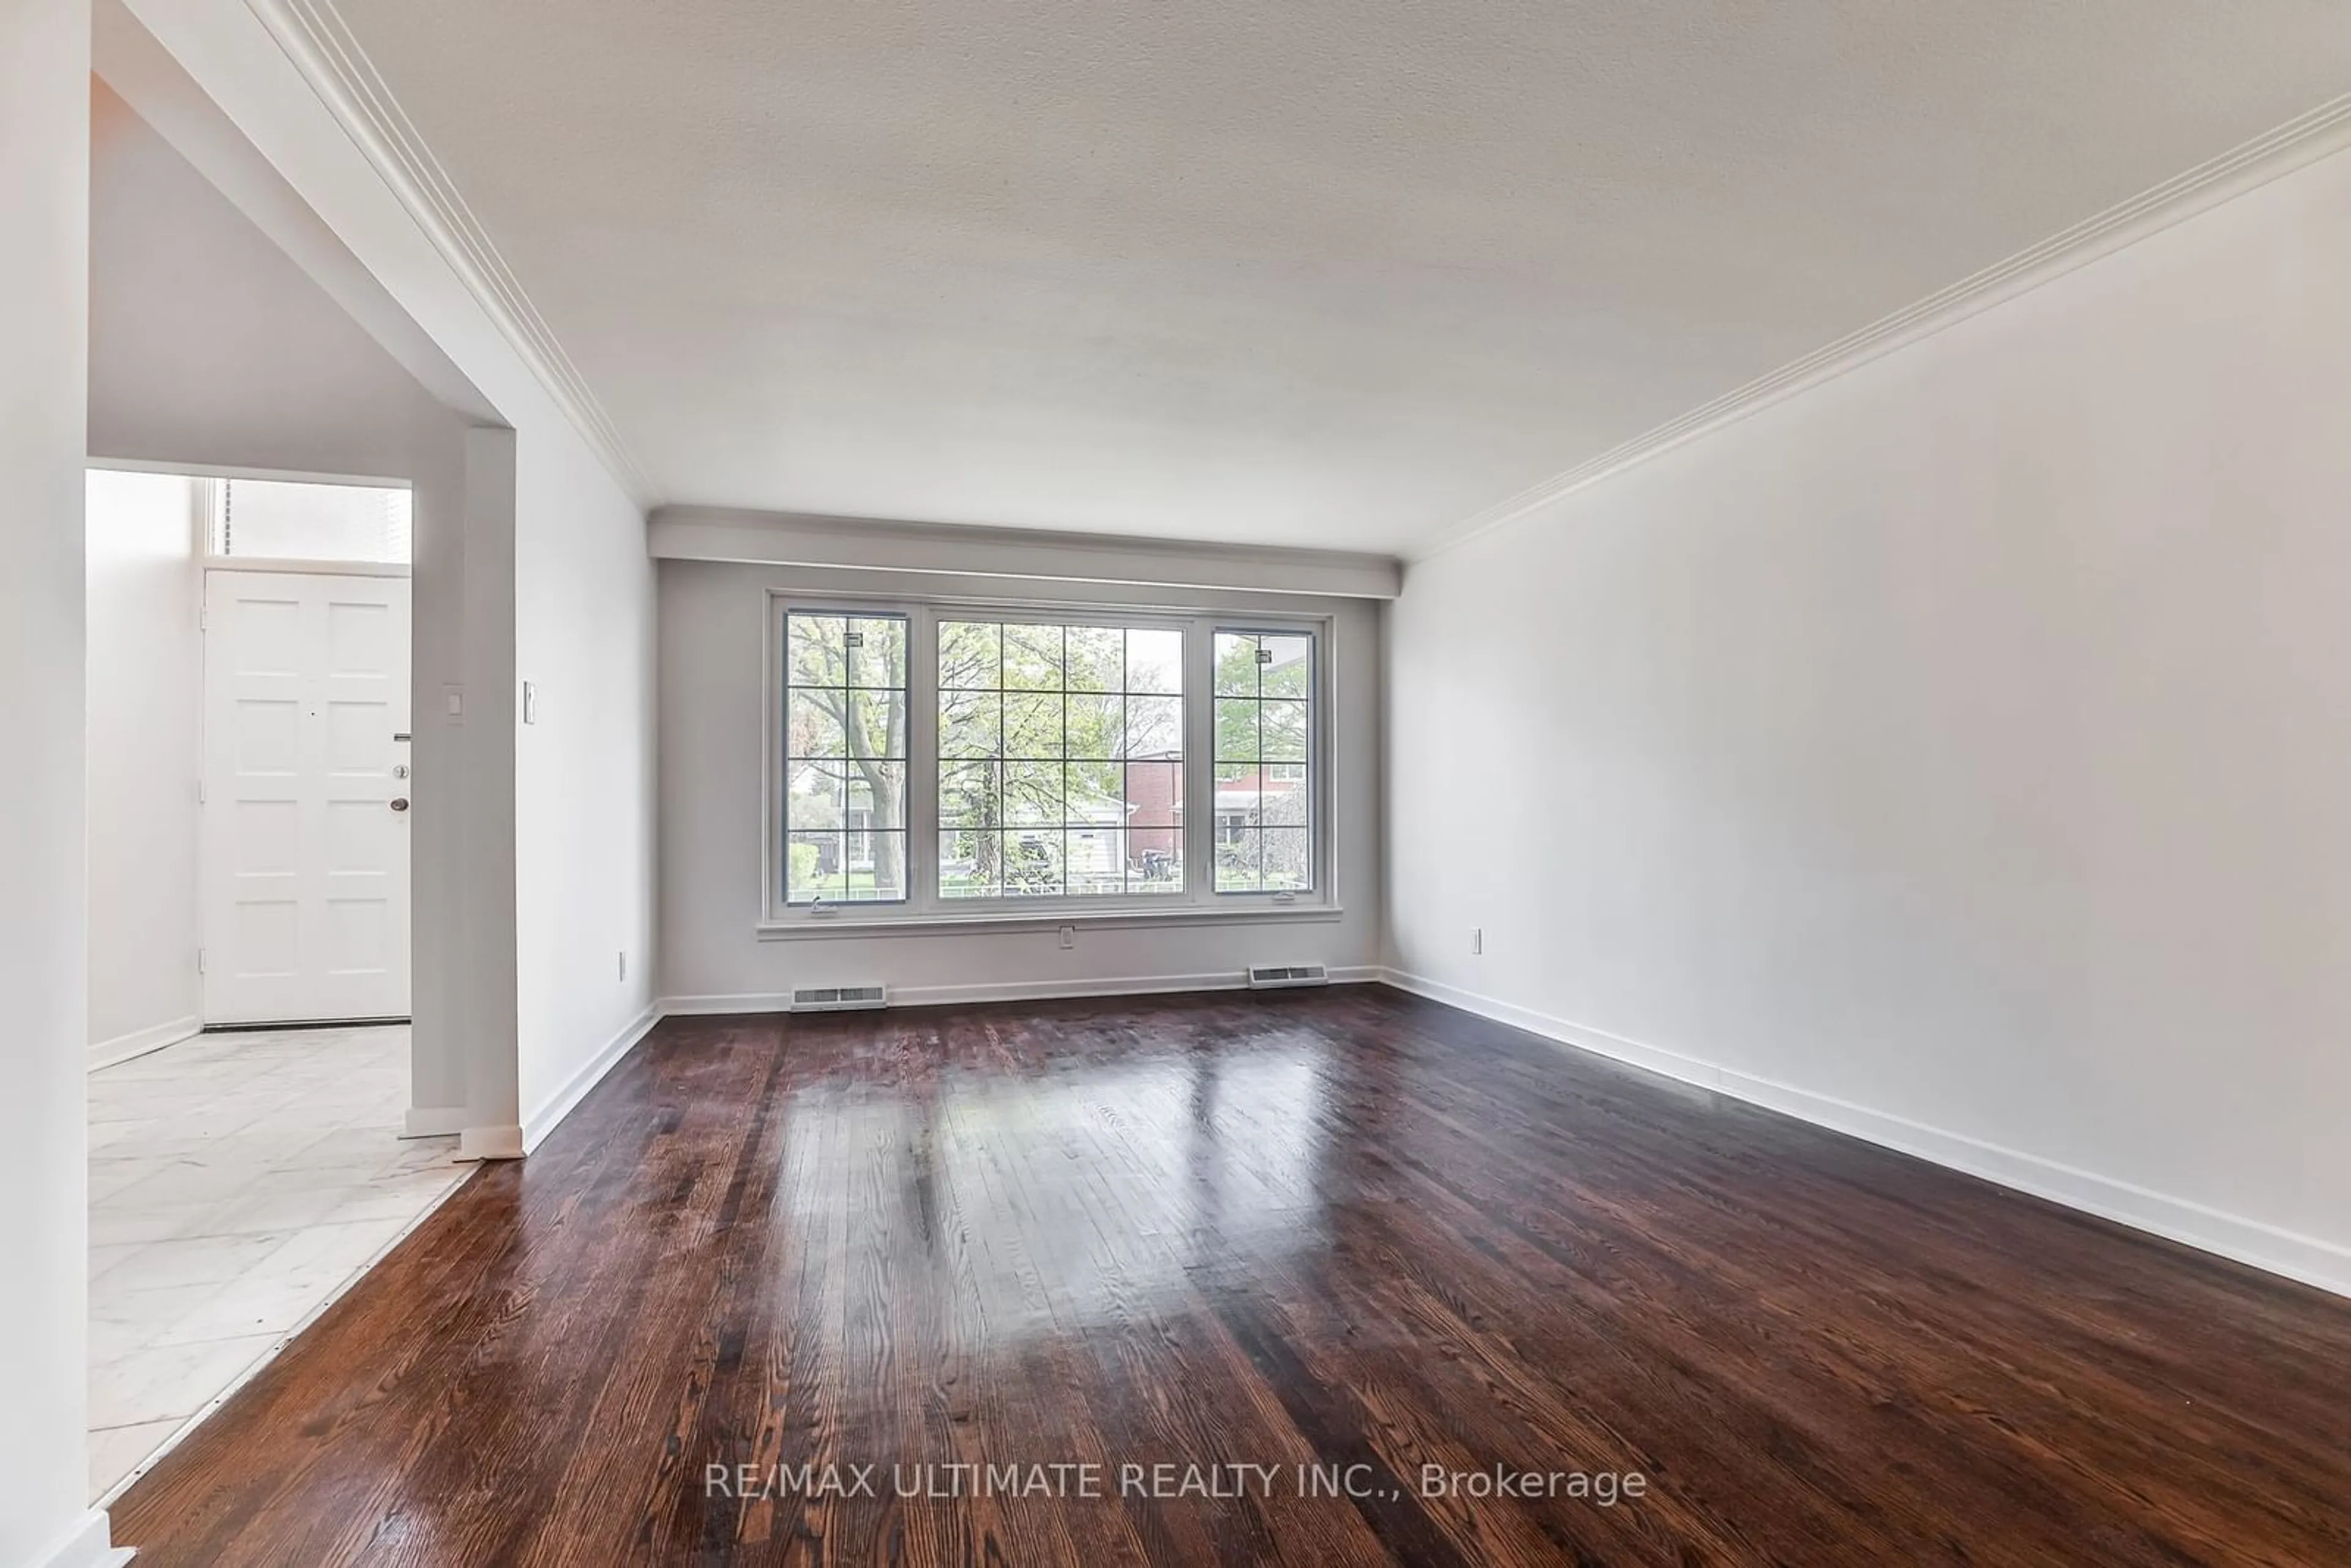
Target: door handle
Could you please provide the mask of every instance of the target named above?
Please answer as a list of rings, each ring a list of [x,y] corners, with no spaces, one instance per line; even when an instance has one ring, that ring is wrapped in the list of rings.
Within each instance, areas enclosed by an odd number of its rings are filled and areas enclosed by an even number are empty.
[[[408,810],[410,803],[407,798],[403,797],[394,798],[389,802],[391,810],[396,812],[404,812]]]

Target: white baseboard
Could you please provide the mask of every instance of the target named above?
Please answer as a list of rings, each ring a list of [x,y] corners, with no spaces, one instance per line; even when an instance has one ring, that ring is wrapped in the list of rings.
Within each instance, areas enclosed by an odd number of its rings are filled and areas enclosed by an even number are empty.
[[[465,1107],[424,1107],[412,1106],[405,1112],[400,1138],[410,1139],[463,1134],[467,1125],[468,1112]]]
[[[574,1109],[617,1062],[647,1034],[664,1014],[661,1003],[652,1004],[611,1039],[555,1093],[525,1118],[521,1127],[519,1153],[526,1154],[538,1146],[558,1124]]]
[[[30,1568],[118,1568],[132,1560],[132,1551],[111,1545],[110,1517],[102,1509],[89,1509],[75,1521],[52,1549],[33,1560]]]
[[[191,1016],[123,1034],[110,1040],[92,1043],[89,1048],[89,1069],[92,1071],[124,1062],[184,1040],[202,1031],[202,1021]]]
[[[1242,970],[1202,974],[1089,978],[1061,981],[1010,981],[947,986],[889,988],[889,1007],[924,1007],[1140,995],[1247,988],[1247,975]],[[789,1011],[789,993],[669,996],[656,1005],[664,1016],[698,1016]],[[1332,967],[1328,976],[1333,984],[1374,982],[1383,977],[1384,971],[1375,966]]]
[[[2340,1295],[2351,1296],[2351,1249],[1995,1144],[1614,1035],[1399,970],[1387,969],[1382,977],[1397,988],[1501,1022],[1565,1046],[1615,1060],[1774,1111]]]
[[[519,1159],[526,1154],[523,1130],[518,1124],[468,1126],[459,1134],[460,1141],[456,1158],[461,1161],[488,1161]]]

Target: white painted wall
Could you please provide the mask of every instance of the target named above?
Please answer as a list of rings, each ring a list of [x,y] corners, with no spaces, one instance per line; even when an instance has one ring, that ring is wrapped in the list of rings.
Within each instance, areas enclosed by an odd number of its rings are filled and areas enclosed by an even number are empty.
[[[1394,964],[1445,996],[2351,1291],[2351,155],[2335,155],[1576,497],[1545,514],[1412,567],[1392,619],[1389,770]]]
[[[89,935],[89,1032],[93,1064],[182,1038],[199,1027],[197,828],[202,648],[196,612],[198,600],[193,482],[179,475],[100,471],[89,477],[87,538]]]
[[[86,0],[14,0],[0,11],[0,734],[7,737],[8,766],[0,768],[0,994],[8,999],[0,1035],[0,1563],[72,1568],[97,1562],[106,1541],[104,1517],[87,1511],[84,1437],[87,1244],[83,469],[87,270],[89,6]]]
[[[1337,922],[1185,926],[1163,930],[1081,928],[1073,949],[1060,950],[1054,931],[758,940],[762,889],[762,768],[765,639],[769,588],[901,595],[971,595],[1056,601],[1186,604],[1165,591],[1063,583],[999,581],[665,560],[660,566],[660,921],[663,994],[697,1007],[760,1006],[796,986],[880,981],[900,991],[987,986],[1087,988],[1214,977],[1236,979],[1250,962],[1322,962],[1335,968],[1374,966],[1378,955],[1379,870],[1376,608],[1365,600],[1266,600],[1302,613],[1334,613],[1338,888],[1344,916]]]
[[[467,1082],[457,976],[475,956],[453,921],[431,913],[463,903],[468,803],[435,781],[468,778],[467,729],[441,721],[439,695],[447,685],[466,683],[462,421],[434,398],[313,279],[105,83],[92,84],[89,449],[96,459],[410,479],[416,489],[413,684],[418,701],[413,760],[419,778],[411,825],[415,937],[413,1103],[425,1107],[462,1107]],[[144,946],[149,933],[117,916],[124,905],[106,893],[106,868],[123,860],[111,847],[143,830],[93,794],[93,1042],[116,1038],[109,1021],[130,1007],[109,998],[163,983],[154,971],[171,948]]]
[[[516,729],[517,980],[520,1103],[527,1142],[534,1143],[647,1024],[653,994],[654,576],[641,509],[614,487],[566,429],[525,433],[517,444],[515,585],[516,672],[537,691],[536,720]]]
[[[92,82],[90,449],[100,457],[275,468],[327,475],[409,477],[420,442],[450,419],[421,386],[308,276],[105,83]]]

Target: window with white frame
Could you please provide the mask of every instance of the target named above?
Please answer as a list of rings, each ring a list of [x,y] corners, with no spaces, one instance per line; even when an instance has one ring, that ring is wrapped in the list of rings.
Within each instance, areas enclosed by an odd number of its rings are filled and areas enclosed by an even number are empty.
[[[1216,883],[1219,892],[1302,892],[1314,886],[1311,733],[1314,643],[1311,633],[1217,630],[1214,642]]]
[[[943,900],[1147,895],[1182,892],[1183,630],[1166,627],[942,618],[937,624],[939,891]]]
[[[1309,900],[1327,888],[1321,804],[1320,621],[1228,622],[1218,617],[1020,606],[826,601],[778,596],[775,613],[781,680],[775,712],[782,779],[771,791],[778,852],[769,918],[782,927],[849,916],[872,920],[1228,911]]]
[[[904,615],[791,611],[787,616],[784,674],[783,902],[788,905],[902,902],[907,897],[908,622]]]

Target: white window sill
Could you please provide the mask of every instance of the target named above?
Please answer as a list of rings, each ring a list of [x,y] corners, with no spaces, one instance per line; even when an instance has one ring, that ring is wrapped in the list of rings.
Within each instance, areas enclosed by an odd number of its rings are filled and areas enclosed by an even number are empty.
[[[1253,903],[1220,908],[1196,904],[1161,910],[1023,911],[1017,913],[838,916],[762,921],[757,927],[758,939],[764,942],[845,936],[912,936],[1044,932],[1066,925],[1089,929],[1155,928],[1273,923],[1334,923],[1343,918],[1343,907],[1329,904],[1280,904]]]

